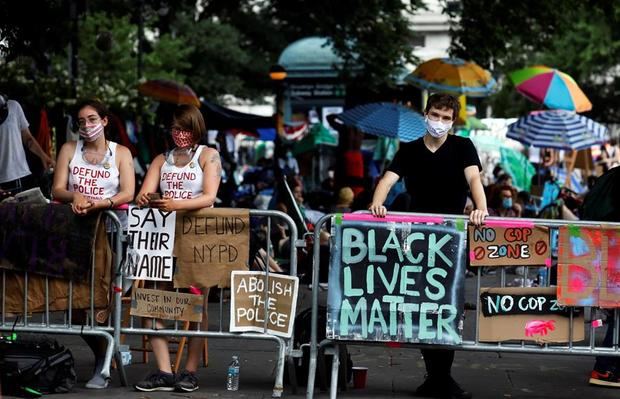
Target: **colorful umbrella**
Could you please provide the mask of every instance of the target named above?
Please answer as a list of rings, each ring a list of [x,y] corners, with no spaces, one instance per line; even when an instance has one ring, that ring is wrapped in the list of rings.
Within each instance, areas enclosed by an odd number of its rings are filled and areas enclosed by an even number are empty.
[[[526,156],[520,152],[514,149],[505,147],[500,147],[500,162],[502,169],[512,177],[513,184],[519,191],[530,191],[532,177],[536,174],[535,167],[531,164]]]
[[[549,109],[560,109],[579,112],[583,112],[591,110],[592,104],[571,76],[558,70],[550,68],[546,66],[534,66],[512,72],[508,75],[515,85],[517,90],[527,98],[535,102],[546,105]]]
[[[602,143],[607,140],[607,128],[600,124],[586,117],[571,112],[559,110],[551,110],[530,115],[521,118],[509,126],[506,136],[527,145],[537,147],[569,150],[578,150]]]
[[[155,79],[146,81],[138,86],[138,91],[144,95],[159,101],[177,104],[190,104],[200,108],[200,101],[194,91],[188,86],[181,83],[169,80],[159,79]]]
[[[467,62],[458,58],[435,58],[420,64],[412,73],[405,77],[405,81],[423,89],[435,92],[442,92],[457,95],[465,95],[471,97],[483,97],[488,96],[493,93],[497,85],[495,80],[488,71],[472,62]]]
[[[404,106],[392,103],[371,103],[355,107],[338,115],[337,119],[341,120],[346,126],[352,126],[363,132],[373,135],[385,137],[398,138],[404,142],[412,141],[423,136],[426,132],[426,128],[424,118],[419,114]]]

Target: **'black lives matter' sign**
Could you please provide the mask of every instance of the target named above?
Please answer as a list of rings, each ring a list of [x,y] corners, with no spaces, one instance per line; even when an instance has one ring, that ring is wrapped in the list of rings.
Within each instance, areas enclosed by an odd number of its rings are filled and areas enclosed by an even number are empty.
[[[450,226],[403,223],[390,223],[382,221],[343,221],[337,221],[330,263],[327,338],[346,340],[375,341],[388,341],[455,345],[461,342],[461,331],[459,327],[463,311],[465,252],[465,231]]]

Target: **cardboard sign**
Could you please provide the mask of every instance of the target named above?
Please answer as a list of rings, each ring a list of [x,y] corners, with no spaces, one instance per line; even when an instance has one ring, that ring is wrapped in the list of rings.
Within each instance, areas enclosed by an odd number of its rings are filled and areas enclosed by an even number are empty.
[[[559,303],[569,306],[595,306],[609,308],[620,307],[620,283],[618,279],[620,275],[620,230],[609,228],[583,228],[576,226],[568,226],[559,228],[558,294]]]
[[[536,287],[526,288],[506,287],[504,288],[482,288],[480,292],[481,302],[481,312],[479,312],[479,340],[485,342],[497,342],[513,340],[535,341],[541,343],[563,343],[569,341],[570,312],[555,299],[556,287]],[[572,338],[574,342],[584,340],[584,314],[579,310],[575,309],[573,316],[573,327]]]
[[[470,266],[515,266],[519,265],[530,266],[551,266],[551,257],[549,241],[549,231],[547,227],[537,226],[496,227],[484,226],[476,227],[470,225],[468,229],[470,246]]]
[[[212,208],[178,214],[176,230],[175,255],[177,256],[177,265],[174,277],[174,288],[186,288],[190,286],[205,287],[228,287],[230,283],[230,273],[234,270],[248,270],[250,225],[249,220],[249,210],[244,209]]]
[[[168,320],[178,320],[196,322],[201,322],[203,315],[204,296],[200,295],[180,293],[152,289],[136,288],[133,293],[131,304],[130,315],[134,316],[149,317]]]
[[[175,240],[175,226],[176,216],[175,212],[164,212],[158,209],[130,206],[128,218],[128,244],[126,261],[123,267],[123,273],[128,278],[161,281],[172,281],[173,263],[173,247]]]
[[[92,215],[78,216],[73,213],[69,205],[60,205],[18,204],[8,203],[0,205],[0,268],[11,269],[48,276],[74,280],[76,282],[86,280],[90,273],[93,263],[93,250],[95,243],[95,236],[99,225],[100,215]]]
[[[376,221],[360,221],[348,220],[344,214],[343,220],[337,219],[334,226],[336,232],[331,251],[328,298],[327,337],[333,339],[368,341],[389,341],[454,345],[461,343],[462,335],[460,325],[463,309],[465,254],[465,230],[445,225],[429,225]]]
[[[296,277],[270,273],[268,279],[266,273],[250,271],[232,271],[231,276],[230,332],[236,332],[253,331],[264,332],[266,327],[267,333],[284,337],[291,337],[295,318],[299,279]],[[267,317],[265,317],[265,306],[267,310]]]

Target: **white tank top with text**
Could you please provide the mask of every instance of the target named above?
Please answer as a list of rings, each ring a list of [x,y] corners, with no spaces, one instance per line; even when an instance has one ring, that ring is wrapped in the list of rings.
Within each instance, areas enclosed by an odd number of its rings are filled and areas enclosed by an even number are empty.
[[[109,198],[117,194],[120,190],[120,174],[116,162],[116,149],[117,143],[113,142],[108,142],[108,153],[102,164],[98,165],[93,165],[83,160],[83,140],[78,140],[74,154],[69,164],[69,169],[68,190],[72,192],[80,192],[86,199],[99,200]]]
[[[160,190],[163,196],[169,196],[174,199],[190,199],[195,198],[203,194],[203,171],[199,163],[200,154],[205,146],[200,145],[189,163],[183,167],[177,167],[166,162],[162,165],[160,173]]]

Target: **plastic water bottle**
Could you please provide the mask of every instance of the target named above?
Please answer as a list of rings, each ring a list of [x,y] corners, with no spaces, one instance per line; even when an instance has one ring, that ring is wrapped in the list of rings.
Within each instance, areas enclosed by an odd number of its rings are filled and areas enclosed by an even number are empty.
[[[232,360],[228,367],[227,378],[227,390],[232,391],[237,391],[239,388],[239,384],[240,364],[237,355],[232,356]]]

